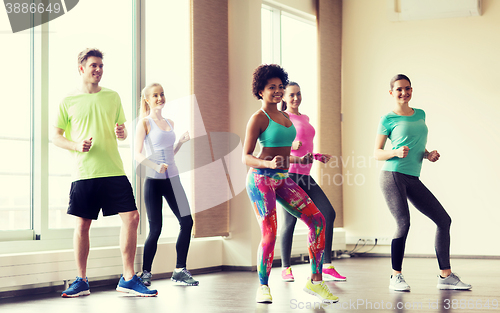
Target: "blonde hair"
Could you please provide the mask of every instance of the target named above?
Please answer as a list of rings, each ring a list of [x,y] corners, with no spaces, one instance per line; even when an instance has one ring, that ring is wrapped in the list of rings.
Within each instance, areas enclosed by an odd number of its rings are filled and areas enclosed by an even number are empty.
[[[161,84],[157,83],[152,83],[143,88],[142,92],[141,93],[140,115],[141,119],[142,118],[148,115],[149,115],[150,110],[150,106],[149,105],[146,101],[146,97],[149,95],[148,91],[153,87],[158,87],[156,86],[162,87]]]

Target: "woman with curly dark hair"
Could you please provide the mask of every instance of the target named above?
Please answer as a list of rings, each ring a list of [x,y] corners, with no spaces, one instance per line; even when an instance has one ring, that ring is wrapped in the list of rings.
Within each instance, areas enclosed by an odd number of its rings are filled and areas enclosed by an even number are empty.
[[[276,199],[292,215],[305,222],[309,229],[309,254],[312,271],[311,279],[307,280],[304,291],[317,296],[325,302],[337,302],[338,298],[331,293],[328,287],[322,280],[322,269],[323,255],[325,243],[324,218],[307,194],[292,180],[288,176],[289,163],[309,163],[313,161],[311,153],[302,157],[290,156],[291,146],[296,135],[296,131],[287,113],[279,111],[277,106],[282,100],[284,89],[288,83],[288,75],[278,64],[260,65],[253,73],[253,93],[257,99],[263,101],[261,109],[254,113],[248,122],[243,151],[243,162],[251,168],[247,177],[247,191],[261,229],[262,237],[258,251],[257,269],[260,281],[260,285],[257,291],[256,302],[271,303],[272,299],[268,284],[268,280],[273,260],[277,229],[276,208]],[[263,148],[257,157],[253,155],[258,140]]]

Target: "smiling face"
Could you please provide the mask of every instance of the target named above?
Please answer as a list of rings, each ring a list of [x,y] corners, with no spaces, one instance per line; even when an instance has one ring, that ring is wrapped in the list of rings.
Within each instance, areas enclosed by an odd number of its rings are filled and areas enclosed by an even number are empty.
[[[301,103],[302,98],[301,93],[300,87],[296,85],[291,85],[286,88],[286,91],[283,100],[286,102],[287,106],[294,110],[294,111],[297,110]]]
[[[165,98],[164,91],[162,87],[163,86],[156,85],[148,89],[147,91],[146,98],[145,98],[147,103],[150,107],[152,109],[160,109],[164,107],[165,103]]]
[[[406,79],[402,79],[394,82],[394,85],[392,90],[390,90],[390,94],[394,97],[395,101],[399,104],[406,104],[411,100],[412,96],[412,88],[409,81],[405,80]]]
[[[102,58],[93,56],[89,56],[84,63],[79,66],[79,68],[82,78],[85,83],[95,84],[99,83],[102,77],[103,73],[103,63]]]
[[[269,79],[263,90],[260,91],[259,94],[262,98],[264,102],[269,103],[276,103],[274,104],[280,103],[283,97],[284,91],[284,87],[282,82],[281,79],[276,77],[277,78],[273,78]]]

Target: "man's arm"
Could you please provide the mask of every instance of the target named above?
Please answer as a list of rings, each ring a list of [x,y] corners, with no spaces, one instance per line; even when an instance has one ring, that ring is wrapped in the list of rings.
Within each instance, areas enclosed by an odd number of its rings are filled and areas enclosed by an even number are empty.
[[[69,140],[65,137],[64,136],[64,130],[60,128],[54,126],[54,130],[53,143],[57,146],[64,149],[72,151],[87,152],[89,151],[92,145],[92,137],[88,139],[86,139],[81,142],[77,143]]]

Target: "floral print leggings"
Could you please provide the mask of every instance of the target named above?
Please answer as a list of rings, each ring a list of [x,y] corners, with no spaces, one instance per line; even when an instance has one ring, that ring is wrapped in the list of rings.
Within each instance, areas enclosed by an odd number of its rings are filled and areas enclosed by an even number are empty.
[[[267,285],[272,265],[277,231],[276,206],[276,200],[292,215],[306,223],[309,230],[308,241],[309,256],[313,274],[321,274],[322,270],[323,256],[325,244],[325,219],[309,197],[293,180],[288,177],[288,171],[280,169],[257,169],[251,168],[248,174],[246,188],[262,232],[262,237],[259,247],[257,259],[257,269],[261,285]]]

